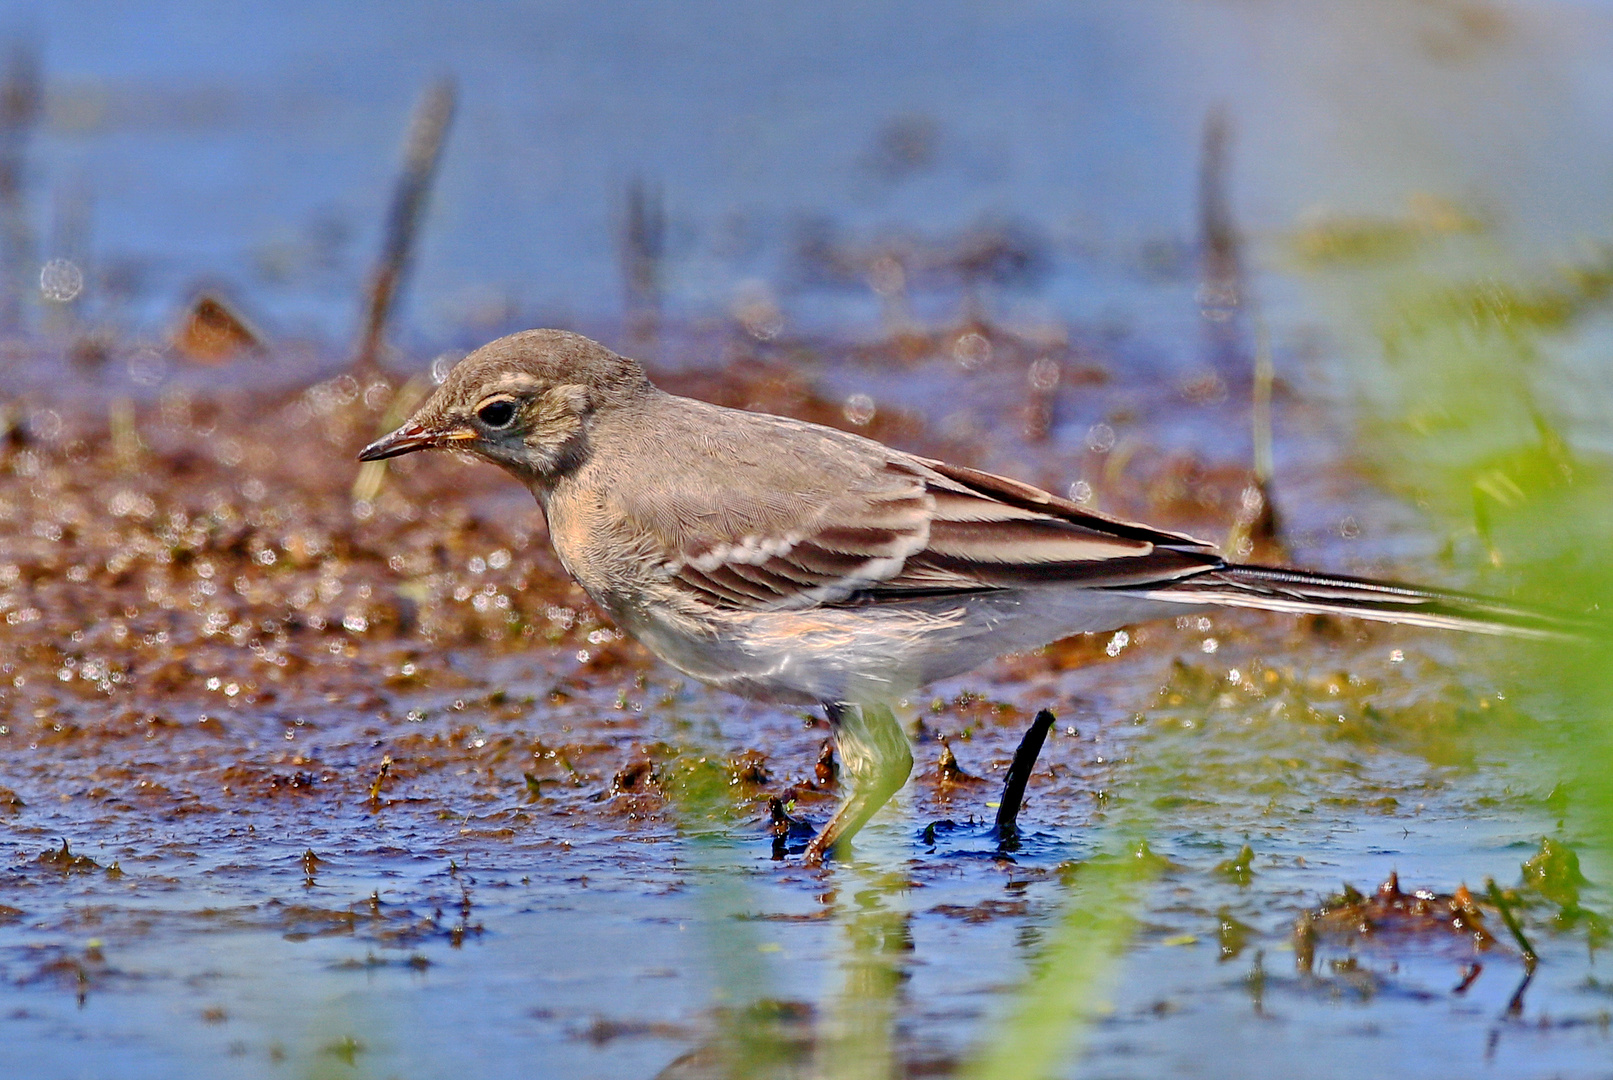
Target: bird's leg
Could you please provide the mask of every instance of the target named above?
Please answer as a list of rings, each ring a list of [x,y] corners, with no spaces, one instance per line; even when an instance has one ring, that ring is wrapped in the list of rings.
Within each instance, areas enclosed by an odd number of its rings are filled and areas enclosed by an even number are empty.
[[[884,706],[824,703],[825,712],[835,732],[843,771],[850,781],[848,798],[805,849],[804,860],[814,865],[851,838],[905,783],[914,764],[909,743],[891,711]]]

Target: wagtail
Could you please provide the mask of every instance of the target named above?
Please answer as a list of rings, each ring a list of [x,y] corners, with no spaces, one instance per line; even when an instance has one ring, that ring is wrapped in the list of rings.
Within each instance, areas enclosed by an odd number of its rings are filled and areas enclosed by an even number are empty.
[[[638,363],[573,332],[530,330],[498,339],[464,358],[406,423],[363,450],[365,462],[430,448],[463,449],[500,466],[529,487],[546,514],[551,541],[567,571],[612,619],[670,665],[703,682],[746,695],[824,707],[851,783],[848,798],[805,850],[813,862],[850,837],[906,782],[912,752],[889,707],[926,683],[967,671],[1004,652],[1031,649],[1065,637],[1218,607],[1329,614],[1424,626],[1542,637],[1571,636],[1577,628],[1568,620],[1476,596],[1356,578],[1234,563],[1191,536],[1113,518],[1014,479],[908,454],[846,431],[666,394],[651,383]]]

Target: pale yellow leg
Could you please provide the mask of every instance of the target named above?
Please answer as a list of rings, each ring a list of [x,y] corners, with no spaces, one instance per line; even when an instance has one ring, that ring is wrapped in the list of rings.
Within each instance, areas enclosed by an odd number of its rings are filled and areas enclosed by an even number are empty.
[[[840,852],[843,845],[904,785],[914,765],[909,741],[889,708],[880,705],[825,704],[825,710],[835,731],[844,776],[850,789],[845,802],[805,849],[804,858],[809,865],[819,863],[830,851]]]

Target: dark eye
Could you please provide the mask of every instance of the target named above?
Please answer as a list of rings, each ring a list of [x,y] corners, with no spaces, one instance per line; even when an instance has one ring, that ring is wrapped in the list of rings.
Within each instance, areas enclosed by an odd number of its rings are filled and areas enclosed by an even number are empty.
[[[500,398],[488,402],[479,407],[476,415],[480,421],[489,427],[497,429],[506,427],[513,421],[516,411],[515,402],[507,398]]]

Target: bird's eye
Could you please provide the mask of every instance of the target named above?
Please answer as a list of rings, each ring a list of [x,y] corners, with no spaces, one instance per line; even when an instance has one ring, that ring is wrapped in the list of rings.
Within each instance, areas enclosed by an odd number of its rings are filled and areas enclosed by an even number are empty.
[[[479,420],[490,428],[498,429],[506,427],[514,420],[516,409],[515,402],[508,398],[498,398],[485,403],[478,408],[476,414]]]

